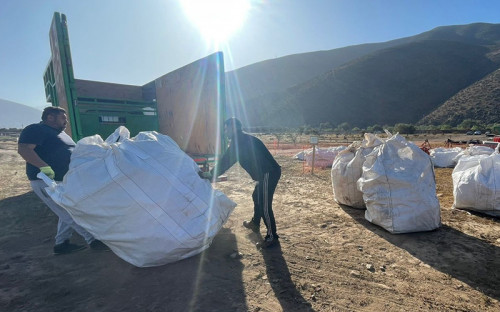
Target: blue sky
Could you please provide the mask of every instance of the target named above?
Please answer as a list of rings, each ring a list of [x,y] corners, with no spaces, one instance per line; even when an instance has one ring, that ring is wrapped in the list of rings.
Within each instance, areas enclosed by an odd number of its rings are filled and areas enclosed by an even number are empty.
[[[48,34],[54,12],[61,12],[67,16],[75,78],[136,85],[142,85],[162,75],[219,50],[224,51],[226,71],[238,68],[264,60],[299,53],[332,49],[356,44],[385,41],[418,34],[440,26],[466,24],[477,22],[500,23],[500,1],[494,0],[283,0],[249,0],[249,8],[239,28],[234,27],[232,36],[216,43],[207,37],[191,19],[181,3],[177,0],[0,0],[0,98],[41,109],[46,106],[42,77],[50,57],[50,51]],[[221,0],[203,0],[215,8]],[[212,15],[225,11],[220,7]]]

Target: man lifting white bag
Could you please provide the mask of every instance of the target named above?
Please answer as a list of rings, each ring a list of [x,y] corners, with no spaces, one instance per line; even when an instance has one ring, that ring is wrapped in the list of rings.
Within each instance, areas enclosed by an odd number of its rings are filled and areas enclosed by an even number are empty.
[[[76,222],[98,239],[106,243],[116,255],[135,266],[144,267],[161,265],[189,257],[199,253],[208,247],[236,205],[221,192],[213,189],[208,181],[200,178],[198,174],[199,168],[192,158],[185,154],[171,138],[153,131],[140,133],[135,137],[129,140],[129,131],[124,127],[120,127],[104,142],[99,135],[84,138],[78,142],[73,152],[69,170],[61,183],[50,182],[47,192],[55,202],[65,208]]]
[[[392,233],[404,233],[434,230],[440,226],[440,208],[436,193],[436,186],[433,166],[429,156],[414,144],[405,140],[402,136],[396,134],[377,147],[367,156],[363,166],[362,176],[358,181],[358,188],[362,193],[366,205],[365,218],[369,221],[382,227]]]

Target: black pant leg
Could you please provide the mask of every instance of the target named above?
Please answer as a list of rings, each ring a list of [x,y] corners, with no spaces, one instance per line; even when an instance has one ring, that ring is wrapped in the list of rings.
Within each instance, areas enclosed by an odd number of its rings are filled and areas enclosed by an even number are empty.
[[[262,213],[262,217],[267,228],[267,237],[278,237],[277,233],[276,224],[272,207],[273,196],[277,185],[281,175],[281,168],[276,169],[276,170],[269,172],[264,175],[263,181],[259,181],[262,200],[262,204],[261,208]]]
[[[259,181],[257,183],[253,192],[252,197],[254,204],[254,212],[253,219],[252,219],[255,224],[260,225],[260,221],[262,217],[262,201],[261,203],[262,194]]]

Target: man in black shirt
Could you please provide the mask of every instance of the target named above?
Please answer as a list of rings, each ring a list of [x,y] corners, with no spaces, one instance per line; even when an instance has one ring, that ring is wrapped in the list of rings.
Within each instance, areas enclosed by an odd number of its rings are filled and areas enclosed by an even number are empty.
[[[42,121],[36,124],[32,124],[23,129],[19,138],[18,145],[18,152],[26,162],[26,172],[32,188],[35,193],[59,218],[57,232],[55,239],[54,254],[64,254],[85,249],[85,246],[70,243],[69,241],[74,230],[81,235],[93,250],[109,250],[109,248],[100,241],[95,239],[92,235],[76,223],[65,209],[54,202],[44,190],[46,186],[44,182],[36,177],[38,173],[42,172],[55,181],[61,181],[69,168],[71,154],[76,143],[64,131],[67,124],[67,118],[65,110],[59,107],[46,107],[42,114]]]
[[[260,226],[260,220],[263,219],[267,232],[264,241],[259,243],[258,247],[265,248],[269,247],[277,243],[279,237],[276,232],[276,225],[272,207],[273,195],[281,175],[281,168],[264,144],[257,138],[248,134],[243,132],[241,122],[235,118],[230,118],[224,124],[226,136],[231,140],[230,145],[221,158],[210,172],[209,177],[217,177],[222,174],[237,162],[244,168],[254,181],[257,181],[252,197],[254,202],[254,214],[251,221],[244,221],[242,225],[259,234]]]

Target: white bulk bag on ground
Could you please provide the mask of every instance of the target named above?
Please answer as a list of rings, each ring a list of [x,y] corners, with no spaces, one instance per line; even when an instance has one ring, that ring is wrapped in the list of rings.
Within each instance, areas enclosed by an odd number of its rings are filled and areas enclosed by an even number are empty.
[[[348,147],[344,146],[336,146],[338,147],[321,148],[317,148],[314,157],[314,166],[324,168],[331,167],[334,160],[340,151],[344,150]],[[304,158],[308,166],[312,166],[313,154],[312,148],[304,152]]]
[[[431,160],[434,166],[434,167],[447,168],[451,168],[455,166],[456,162],[454,161],[455,157],[463,151],[459,146],[454,148],[435,148],[430,150],[430,154]]]
[[[494,152],[494,149],[487,146],[481,146],[471,145],[458,154],[453,160],[456,165],[460,159],[461,158],[465,156],[487,155],[491,155],[492,152]]]
[[[305,154],[307,150],[299,152],[298,153],[294,155],[294,159],[297,159],[303,161],[305,160]],[[312,153],[312,149],[310,149],[311,151]]]
[[[127,128],[121,127],[104,142],[99,135],[84,138],[77,143],[71,158],[70,168],[62,183],[48,187],[47,191],[54,201],[65,208],[72,216],[76,222],[111,248],[113,252],[126,261],[136,266],[143,267],[160,265],[186,258],[199,253],[208,247],[236,205],[219,191],[213,190],[209,182],[198,177],[199,166],[169,137],[155,132],[142,132],[130,140]]]
[[[367,156],[363,166],[362,176],[358,181],[358,187],[363,193],[363,197],[366,205],[365,218],[369,221],[382,227],[392,233],[404,233],[434,230],[440,226],[440,208],[436,193],[436,186],[433,166],[429,156],[413,143],[407,141],[401,136],[397,134],[390,138],[383,144],[377,147]]]
[[[340,152],[335,159],[332,165],[331,174],[334,199],[337,203],[360,209],[366,208],[363,198],[363,193],[357,189],[357,180],[361,177],[363,164],[366,156],[373,151],[374,147],[383,143],[383,141],[373,134],[366,132],[363,142],[355,142],[346,149]]]
[[[500,154],[495,152],[490,155],[482,155],[463,157],[460,159],[452,174],[453,182],[454,207],[457,208],[472,210],[495,216],[500,216]]]

